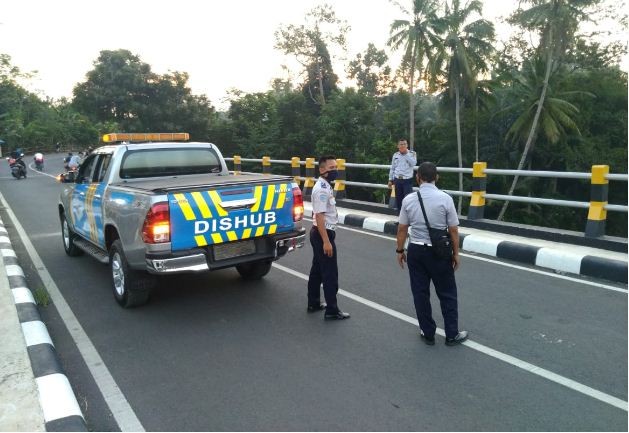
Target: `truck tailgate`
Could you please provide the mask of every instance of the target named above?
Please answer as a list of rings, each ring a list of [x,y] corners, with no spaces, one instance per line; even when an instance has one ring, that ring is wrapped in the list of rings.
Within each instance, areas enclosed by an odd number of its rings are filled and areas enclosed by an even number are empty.
[[[293,211],[293,184],[289,181],[283,180],[264,183],[229,186],[218,186],[191,192],[167,192],[170,207],[171,239],[171,249],[175,251],[258,237],[277,233],[288,232],[294,230]]]

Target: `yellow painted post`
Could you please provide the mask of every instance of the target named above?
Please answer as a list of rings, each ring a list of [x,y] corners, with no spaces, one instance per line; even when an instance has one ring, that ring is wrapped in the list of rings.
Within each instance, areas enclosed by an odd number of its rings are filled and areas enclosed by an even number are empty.
[[[388,205],[388,208],[392,209],[396,209],[397,207],[396,195],[395,190],[395,186],[394,183],[391,187],[391,193]]]
[[[298,157],[292,157],[291,160],[291,173],[294,178],[294,180],[298,187],[300,186],[300,158]]]
[[[271,166],[270,157],[268,156],[263,156],[262,161],[263,174],[266,175],[270,175],[271,173]]]
[[[485,200],[487,177],[485,173],[487,166],[487,162],[474,162],[473,167],[473,173],[472,194],[469,211],[468,212],[468,220],[484,219]]]
[[[606,177],[609,173],[609,165],[592,165],[590,204],[585,232],[585,237],[600,237],[605,235],[605,231],[607,212],[604,207],[608,202],[608,191],[609,183]]]
[[[315,181],[314,177],[315,173],[315,158],[306,158],[305,173],[306,180],[305,180],[303,192],[304,199],[310,199],[312,191]]]
[[[235,175],[239,175],[240,174],[242,170],[241,165],[241,156],[239,155],[234,155],[233,159],[234,167],[234,173]]]
[[[337,165],[338,175],[334,185],[334,197],[337,199],[343,199],[346,197],[346,193],[345,189],[346,187],[345,183],[346,177],[346,163],[345,159],[336,159]]]

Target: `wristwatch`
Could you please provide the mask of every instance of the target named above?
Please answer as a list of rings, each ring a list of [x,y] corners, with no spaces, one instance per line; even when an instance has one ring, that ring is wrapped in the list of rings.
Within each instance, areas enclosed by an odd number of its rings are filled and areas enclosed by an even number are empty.
[[[396,249],[396,253],[401,254],[405,252],[405,249]]]

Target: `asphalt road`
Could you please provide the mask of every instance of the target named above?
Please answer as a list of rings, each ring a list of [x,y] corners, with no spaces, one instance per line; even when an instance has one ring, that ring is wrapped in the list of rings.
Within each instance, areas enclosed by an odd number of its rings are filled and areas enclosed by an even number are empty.
[[[291,272],[275,267],[262,282],[243,282],[231,268],[209,274],[165,277],[154,291],[149,305],[125,311],[114,302],[108,269],[87,256],[72,258],[63,253],[57,209],[60,186],[52,178],[30,171],[27,180],[13,180],[5,163],[0,165],[0,191],[30,238],[42,261],[145,430],[155,431],[276,430],[427,431],[485,430],[496,431],[627,431],[627,411],[602,401],[505,362],[472,347],[446,347],[440,337],[432,348],[421,343],[415,326],[363,303],[341,296],[338,305],[353,316],[344,322],[324,322],[321,314],[306,314],[306,282],[295,273],[307,275],[312,255],[309,246],[277,262]],[[460,327],[470,331],[471,341],[627,402],[627,294],[578,282],[569,281],[464,256],[458,279]],[[407,272],[396,267],[393,238],[342,228],[337,235],[341,289],[415,319]],[[40,308],[91,430],[107,431],[120,429],[54,305]],[[42,284],[4,209],[1,213],[32,289]],[[48,157],[45,170],[55,175],[62,170],[61,155]],[[433,295],[433,308],[438,325],[442,327],[438,304]]]

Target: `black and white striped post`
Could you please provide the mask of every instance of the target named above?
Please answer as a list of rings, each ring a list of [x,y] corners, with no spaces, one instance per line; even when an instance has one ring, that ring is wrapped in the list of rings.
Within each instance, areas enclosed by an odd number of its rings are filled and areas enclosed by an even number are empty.
[[[87,431],[86,423],[68,379],[62,368],[52,340],[45,325],[42,321],[33,296],[27,285],[24,273],[19,264],[4,225],[0,219],[0,249],[6,276],[0,284],[9,286],[13,296],[18,317],[26,345],[28,354],[39,395],[39,399],[43,414],[46,431]]]
[[[608,195],[609,183],[607,176],[609,173],[609,165],[592,165],[590,203],[585,233],[585,237],[600,237],[605,235],[607,211],[605,207],[608,203]]]

